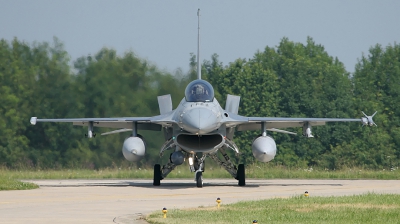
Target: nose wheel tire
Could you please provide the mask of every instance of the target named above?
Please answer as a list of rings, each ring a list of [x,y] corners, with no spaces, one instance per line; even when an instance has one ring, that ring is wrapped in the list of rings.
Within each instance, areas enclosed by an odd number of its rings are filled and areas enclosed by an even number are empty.
[[[237,175],[238,184],[239,186],[243,186],[247,185],[245,183],[245,169],[244,164],[239,164],[238,166]]]
[[[154,167],[153,185],[156,186],[160,186],[161,174],[161,165],[159,164],[155,164]]]
[[[198,188],[202,188],[203,187],[203,183],[202,172],[197,172],[196,175],[196,184]]]

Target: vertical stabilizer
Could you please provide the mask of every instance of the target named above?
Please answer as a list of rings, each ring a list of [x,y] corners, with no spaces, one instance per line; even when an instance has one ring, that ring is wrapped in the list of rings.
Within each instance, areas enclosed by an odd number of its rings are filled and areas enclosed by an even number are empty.
[[[201,73],[200,56],[200,24],[199,26],[200,22],[200,10],[199,8],[197,13],[198,17],[198,38],[197,55],[197,74],[199,81],[201,78]]]
[[[225,109],[226,111],[234,114],[238,114],[240,100],[240,96],[237,96],[228,94],[227,97]]]

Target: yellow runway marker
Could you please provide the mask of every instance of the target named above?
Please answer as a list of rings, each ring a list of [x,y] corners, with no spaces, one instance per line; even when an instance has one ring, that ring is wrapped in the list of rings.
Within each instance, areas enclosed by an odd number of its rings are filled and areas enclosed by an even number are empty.
[[[219,198],[218,197],[216,201],[217,203],[217,207],[220,208],[221,199]]]
[[[167,218],[167,209],[165,208],[164,207],[162,211],[163,213],[163,218]]]

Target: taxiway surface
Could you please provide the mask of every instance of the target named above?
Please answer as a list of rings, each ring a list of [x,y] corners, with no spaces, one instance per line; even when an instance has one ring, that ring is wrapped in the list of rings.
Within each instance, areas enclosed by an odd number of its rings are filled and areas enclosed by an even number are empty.
[[[380,193],[391,193],[400,194],[400,180],[285,180],[281,179],[275,180],[247,180],[245,188],[237,186],[237,181],[229,179],[215,179],[205,180],[203,188],[196,188],[194,180],[162,180],[161,186],[156,187],[152,186],[152,180],[39,180],[29,181],[39,185],[40,189],[19,191],[0,191],[0,223],[7,223],[134,223],[146,223],[140,217],[157,210],[161,212],[163,206],[168,209],[183,208],[190,208],[202,206],[216,206],[216,198],[220,197],[223,204],[232,203],[244,200],[254,200],[278,197],[289,197],[302,194],[307,190],[311,196],[328,196],[351,195],[371,192]]]

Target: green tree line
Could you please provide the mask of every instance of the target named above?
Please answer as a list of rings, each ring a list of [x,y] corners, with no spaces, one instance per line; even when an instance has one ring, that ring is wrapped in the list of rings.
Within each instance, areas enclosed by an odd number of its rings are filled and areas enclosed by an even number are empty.
[[[240,58],[224,66],[216,54],[202,64],[203,77],[214,86],[217,98],[224,108],[227,94],[241,95],[239,114],[247,116],[261,116],[358,118],[362,116],[361,110],[372,115],[377,109],[378,113],[374,118],[379,127],[362,127],[361,123],[333,123],[313,128],[314,139],[303,138],[301,128],[293,128],[289,131],[298,132],[297,136],[268,132],[277,142],[278,149],[274,164],[293,167],[304,167],[313,166],[330,169],[356,166],[375,169],[397,167],[399,163],[400,148],[400,44],[384,46],[376,45],[370,48],[368,55],[361,55],[353,74],[349,73],[341,62],[327,53],[322,45],[317,44],[309,37],[305,44],[293,42],[284,37],[277,47],[266,47],[249,59]],[[186,73],[178,69],[173,73],[163,71],[129,51],[121,56],[114,49],[104,48],[94,55],[82,57],[73,62],[60,41],[56,37],[52,43],[26,43],[15,38],[11,41],[0,40],[0,165],[10,167],[31,167],[54,168],[72,167],[97,168],[113,166],[133,165],[123,159],[121,151],[123,140],[130,134],[124,133],[98,137],[90,139],[85,138],[86,127],[73,126],[67,123],[39,123],[35,126],[30,126],[29,117],[50,118],[143,116],[151,116],[159,114],[157,95],[171,94],[174,107],[181,101],[186,84],[196,77],[196,57],[192,54],[189,59],[190,70]],[[162,133],[148,131],[142,133],[147,143],[146,157],[135,166],[151,165],[159,160],[158,153],[163,141]],[[234,140],[242,152],[241,158],[246,164],[255,162],[251,152],[251,142],[260,132],[236,132]],[[96,133],[110,131],[105,128],[95,128]]]

